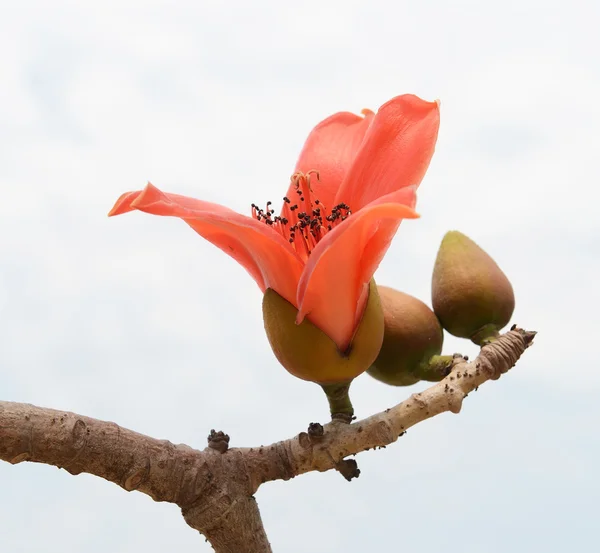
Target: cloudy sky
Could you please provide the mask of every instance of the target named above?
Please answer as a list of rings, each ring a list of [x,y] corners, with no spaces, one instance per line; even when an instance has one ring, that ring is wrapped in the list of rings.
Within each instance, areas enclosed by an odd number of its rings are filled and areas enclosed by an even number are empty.
[[[600,222],[598,216],[600,97],[600,9],[594,0],[480,2],[431,0],[278,2],[274,1],[22,2],[0,1],[0,398],[62,409],[112,421],[146,434],[202,448],[210,428],[227,430],[234,446],[264,444],[297,434],[312,420],[326,420],[327,405],[318,386],[294,379],[277,364],[262,330],[260,291],[242,268],[179,221],[136,213],[110,220],[105,215],[121,192],[142,187],[148,179],[165,190],[216,201],[248,213],[250,205],[282,196],[302,143],[315,122],[336,111],[372,108],[405,91],[442,102],[442,121],[437,151],[419,194],[420,221],[405,221],[376,278],[428,301],[430,276],[438,244],[446,230],[461,229],[491,253],[511,278],[518,298],[514,321],[541,334],[512,373],[470,395],[460,416],[445,414],[414,428],[393,447],[360,455],[361,478],[349,484],[336,473],[314,474],[261,488],[257,496],[275,552],[357,553],[372,550],[475,552],[590,550],[597,541],[600,370],[595,349],[599,334]],[[75,477],[55,468],[25,464],[0,464],[0,528],[3,549],[14,553],[211,551],[209,545],[181,519],[178,509],[86,475]],[[423,387],[391,388],[363,376],[353,386],[354,405],[360,417],[382,410]],[[474,346],[448,337],[445,350],[475,354]],[[216,388],[228,390],[225,400],[208,392]]]

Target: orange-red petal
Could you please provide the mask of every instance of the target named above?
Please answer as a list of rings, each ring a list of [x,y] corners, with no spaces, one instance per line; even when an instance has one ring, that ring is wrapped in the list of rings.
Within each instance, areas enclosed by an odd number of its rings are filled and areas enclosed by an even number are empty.
[[[319,181],[315,178],[311,179],[311,186],[315,198],[319,199],[326,207],[331,208],[337,191],[346,175],[363,140],[365,134],[373,119],[374,113],[368,110],[363,110],[363,117],[349,112],[339,112],[327,118],[318,124],[311,132],[305,142],[296,165],[295,172],[306,173],[313,170],[319,171]],[[291,184],[287,194],[290,200],[295,201],[295,192]]]
[[[244,217],[231,209],[222,205],[204,201],[189,197],[171,193],[165,194],[149,182],[144,190],[126,192],[120,196],[113,207],[108,214],[109,217],[114,216],[136,210],[139,210],[139,202],[136,201],[140,195],[144,195],[143,204],[150,202],[156,203],[156,210],[169,209],[167,206],[171,203],[175,203],[179,206],[193,210],[208,211],[225,215]],[[163,215],[170,215],[162,212],[154,214]]]
[[[307,317],[337,343],[342,352],[350,343],[364,308],[368,283],[379,265],[393,238],[402,219],[419,217],[414,211],[416,187],[407,187],[376,200],[353,215],[325,236],[312,252],[300,279],[296,304],[299,308],[298,322]]]
[[[353,163],[336,195],[335,203],[346,202],[354,213],[378,198],[410,185],[419,185],[425,174],[434,152],[439,126],[439,104],[435,102],[427,102],[413,95],[403,95],[393,98],[380,108],[374,118],[354,159]]]
[[[252,276],[263,292],[270,287],[291,303],[295,304],[297,286],[303,265],[285,239],[269,226],[252,218],[239,214],[232,210],[220,205],[174,194],[166,194],[149,183],[144,190],[123,194],[117,201],[109,215],[116,215],[136,210],[156,215],[177,217],[182,219],[199,234],[239,262]]]

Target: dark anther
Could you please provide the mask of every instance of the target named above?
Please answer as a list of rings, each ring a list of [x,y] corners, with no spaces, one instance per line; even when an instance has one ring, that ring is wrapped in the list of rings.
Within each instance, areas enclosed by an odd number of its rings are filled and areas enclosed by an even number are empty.
[[[517,327],[517,325],[515,324],[513,324],[510,329],[512,331],[514,331]]]
[[[319,242],[327,231],[331,231],[335,225],[346,220],[351,213],[348,205],[342,202],[338,204],[329,212],[318,199],[309,199],[310,206],[299,212],[299,204],[293,204],[288,196],[283,197],[284,205],[288,204],[293,220],[275,214],[271,201],[267,201],[265,209],[261,209],[258,205],[252,203],[252,214],[256,220],[274,227],[292,245],[295,240],[295,231],[300,230],[303,238],[302,250],[309,256],[315,244]],[[302,182],[303,175],[297,172],[292,178],[292,183],[300,201],[305,202],[304,192]],[[290,224],[291,222],[295,223],[284,229],[283,226]],[[309,179],[307,177],[306,184],[310,187]]]
[[[210,433],[207,439],[209,447],[223,453],[228,450],[230,438],[230,436],[219,430],[218,432],[213,429],[211,429]]]

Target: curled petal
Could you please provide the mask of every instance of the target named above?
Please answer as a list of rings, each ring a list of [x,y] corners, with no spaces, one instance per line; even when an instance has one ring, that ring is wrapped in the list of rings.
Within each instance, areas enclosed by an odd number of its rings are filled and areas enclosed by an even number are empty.
[[[144,190],[126,192],[120,196],[113,207],[108,214],[109,217],[126,213],[131,211],[138,210],[142,211],[139,206],[142,205],[155,210],[150,213],[158,215],[172,215],[168,212],[173,204],[192,210],[219,213],[232,216],[245,217],[230,209],[221,205],[196,199],[189,197],[171,193],[165,194],[149,182]],[[137,201],[139,196],[143,197]]]
[[[335,203],[345,202],[355,212],[378,198],[410,185],[419,185],[425,174],[434,152],[439,126],[439,104],[435,102],[427,102],[413,95],[404,95],[391,99],[379,109],[372,122],[351,167],[346,176],[336,196]]]
[[[240,263],[255,280],[263,292],[268,288],[272,288],[291,303],[295,304],[297,286],[303,265],[285,239],[269,226],[254,219],[237,213],[230,209],[220,205],[174,194],[166,194],[149,183],[144,190],[126,193],[119,198],[109,215],[116,215],[136,210],[156,215],[177,217],[185,221],[192,229]]]
[[[114,205],[109,212],[108,215],[110,217],[134,211],[134,208],[131,207],[131,203],[137,198],[142,191],[131,191],[122,194],[117,200]]]
[[[339,112],[320,122],[311,132],[305,142],[296,165],[295,172],[307,173],[312,170],[319,171],[319,179],[313,178],[310,183],[315,197],[328,207],[332,206],[336,193],[351,165],[355,156],[372,121],[374,114],[368,110],[363,110],[363,117],[349,112]],[[292,201],[295,197],[293,185],[290,185],[287,195]]]
[[[368,283],[379,265],[393,238],[402,219],[419,217],[414,211],[416,186],[402,189],[378,199],[351,216],[325,236],[312,252],[300,279],[298,290],[297,303],[299,309],[297,322],[301,322],[305,316],[335,341],[341,351],[345,351],[351,341],[362,314],[367,296]]]

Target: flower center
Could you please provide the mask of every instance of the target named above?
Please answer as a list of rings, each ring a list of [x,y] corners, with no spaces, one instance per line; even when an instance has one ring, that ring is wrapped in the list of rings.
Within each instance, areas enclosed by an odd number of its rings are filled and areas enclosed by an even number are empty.
[[[348,205],[344,203],[337,204],[329,210],[314,194],[311,185],[311,179],[314,175],[319,181],[319,171],[311,170],[306,173],[297,172],[290,178],[295,195],[291,198],[285,197],[282,211],[280,216],[274,216],[275,211],[271,208],[272,202],[267,202],[265,210],[259,208],[256,204],[252,204],[252,216],[270,226],[278,232],[287,240],[302,259],[306,260],[316,245],[325,235],[348,217],[352,213]]]

